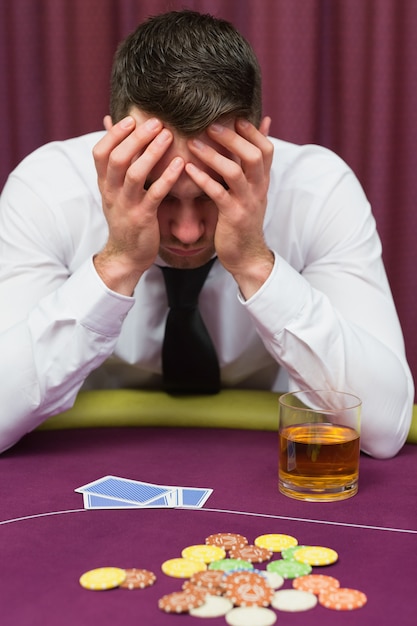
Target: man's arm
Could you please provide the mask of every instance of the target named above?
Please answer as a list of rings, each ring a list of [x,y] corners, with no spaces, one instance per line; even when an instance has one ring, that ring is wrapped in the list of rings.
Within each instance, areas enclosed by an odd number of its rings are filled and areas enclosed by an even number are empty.
[[[95,271],[89,258],[74,274],[48,294],[48,276],[32,271],[25,276],[23,271],[16,279],[5,279],[0,282],[0,299],[8,310],[4,315],[0,312],[0,403],[2,407],[0,422],[0,451],[7,449],[48,417],[71,407],[79,390],[87,376],[103,362],[113,351],[124,319],[133,304],[133,300],[111,292],[102,284]],[[40,298],[36,304],[30,304],[31,295],[36,291],[36,286]],[[14,309],[16,318],[14,323],[8,318]],[[31,309],[25,314],[22,310],[25,305]],[[25,287],[29,293],[24,304]],[[13,270],[19,272],[20,267],[16,264]]]
[[[262,121],[259,130],[247,121],[242,119],[236,121],[236,130],[220,124],[213,125],[207,130],[208,136],[229,152],[232,158],[222,155],[213,148],[199,140],[189,142],[190,148],[195,155],[220,175],[226,183],[226,187],[216,182],[207,174],[198,169],[194,164],[188,163],[185,168],[187,172],[215,203],[218,210],[218,220],[215,237],[215,245],[217,256],[224,267],[235,279],[243,296],[248,299],[257,291],[267,279],[273,268],[274,258],[265,241],[263,229],[273,152],[273,146],[267,137],[271,119],[266,117]]]
[[[106,135],[95,147],[93,152],[98,176],[98,184],[102,196],[104,213],[109,226],[109,237],[104,249],[95,256],[94,263],[99,275],[108,287],[124,295],[131,295],[142,274],[154,261],[158,253],[160,239],[157,212],[158,206],[181,174],[184,164],[180,157],[174,158],[158,179],[147,190],[146,181],[149,173],[164,154],[172,142],[173,137],[172,132],[162,126],[161,122],[155,118],[148,119],[145,123],[136,125],[133,117],[129,116],[111,127]]]
[[[326,182],[327,190],[316,194],[316,207],[306,206],[293,221],[298,231],[289,242],[287,258],[291,258],[291,245],[296,246],[301,259],[292,266],[275,251],[275,260],[264,239],[265,191],[268,183],[271,152],[264,137],[252,126],[237,124],[236,132],[225,127],[208,132],[235,157],[228,158],[206,145],[197,144],[192,149],[199,152],[199,158],[217,172],[227,183],[226,188],[195,168],[186,167],[186,171],[219,206],[219,219],[216,234],[216,249],[220,261],[235,278],[242,296],[242,305],[246,307],[266,347],[280,365],[289,370],[291,389],[338,389],[355,393],[363,400],[362,449],[375,456],[386,457],[394,455],[404,444],[409,428],[413,398],[413,384],[405,357],[401,331],[382,263],[379,241],[366,199],[356,179],[340,160],[332,181]],[[272,250],[278,230],[288,225],[276,218],[268,229],[268,240]],[[283,217],[279,204],[274,209],[276,215]],[[298,209],[296,203],[291,209],[295,215]],[[320,171],[317,180],[325,175]]]
[[[104,211],[108,222],[108,238],[104,248],[99,252],[99,239],[89,238],[89,230],[96,232],[99,223],[87,221],[88,208],[82,202],[92,202],[92,190],[84,188],[76,171],[77,166],[85,177],[78,159],[86,158],[90,167],[91,154],[75,155],[76,164],[66,155],[63,159],[60,149],[48,159],[31,156],[30,177],[39,167],[38,178],[43,178],[44,198],[35,193],[16,175],[12,176],[2,195],[0,217],[0,300],[2,304],[0,311],[0,404],[3,408],[0,420],[0,451],[6,449],[48,417],[69,408],[87,376],[113,352],[124,319],[133,304],[132,294],[136,284],[157,253],[159,242],[156,214],[158,203],[182,171],[183,164],[175,162],[147,191],[143,187],[148,173],[170,142],[170,133],[158,144],[162,126],[158,121],[137,128],[133,120],[129,118],[109,130],[94,150]],[[68,218],[58,207],[68,205],[69,199],[61,189],[67,186],[72,195]],[[74,252],[86,261],[72,270]],[[68,232],[66,219],[74,221],[73,232]],[[51,189],[58,185],[60,197],[58,202]],[[86,243],[82,250],[77,248],[80,238]],[[91,213],[97,215],[97,206]],[[83,224],[81,237],[79,223]]]

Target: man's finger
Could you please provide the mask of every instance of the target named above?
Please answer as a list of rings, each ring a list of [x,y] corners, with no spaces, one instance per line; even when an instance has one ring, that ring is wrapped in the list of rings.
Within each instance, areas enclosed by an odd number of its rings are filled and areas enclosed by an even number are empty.
[[[106,131],[110,131],[113,125],[111,116],[110,115],[106,115],[103,119],[103,126]]]
[[[97,171],[99,178],[103,178],[106,174],[109,156],[112,150],[125,138],[132,132],[135,126],[135,121],[133,117],[128,116],[110,128],[106,134],[93,148],[93,155]]]

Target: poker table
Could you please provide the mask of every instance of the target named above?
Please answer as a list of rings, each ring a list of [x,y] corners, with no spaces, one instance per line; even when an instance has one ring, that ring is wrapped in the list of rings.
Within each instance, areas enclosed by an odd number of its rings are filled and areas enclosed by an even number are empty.
[[[0,595],[2,609],[0,623],[4,626],[47,626],[137,624],[153,626],[190,626],[201,618],[163,613],[158,607],[158,600],[167,593],[180,590],[183,580],[162,574],[161,563],[180,556],[183,547],[203,543],[207,536],[223,531],[244,534],[251,543],[260,534],[281,533],[297,537],[299,544],[330,547],[340,555],[333,565],[313,568],[313,572],[337,577],[343,587],[355,588],[367,594],[367,605],[352,611],[336,611],[319,605],[307,612],[292,613],[277,611],[277,624],[345,625],[416,625],[417,604],[417,447],[415,443],[415,418],[408,442],[395,458],[383,461],[361,456],[359,493],[351,499],[333,503],[310,503],[290,499],[277,492],[277,397],[269,393],[222,392],[218,398],[199,400],[166,399],[160,394],[123,391],[81,395],[73,410],[51,419],[0,457],[1,494],[0,525],[1,567]],[[212,488],[213,493],[201,509],[85,510],[77,487],[109,474],[158,484]],[[145,568],[156,573],[156,582],[150,588],[130,590],[90,591],[81,587],[78,580],[85,571],[104,566]],[[211,619],[212,624],[226,624],[224,616]],[[291,580],[286,580],[283,588],[291,588]]]

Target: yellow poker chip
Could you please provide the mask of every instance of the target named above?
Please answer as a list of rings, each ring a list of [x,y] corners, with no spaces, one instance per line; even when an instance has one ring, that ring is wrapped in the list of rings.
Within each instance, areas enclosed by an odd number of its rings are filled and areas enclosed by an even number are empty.
[[[293,547],[299,544],[296,538],[289,535],[281,534],[266,534],[257,537],[254,542],[256,546],[264,548],[273,552],[280,552],[285,549]]]
[[[301,548],[294,552],[294,559],[299,562],[308,564],[314,566],[323,566],[335,563],[338,559],[338,554],[334,549],[318,546],[307,546]]]
[[[80,577],[79,582],[82,587],[89,590],[107,590],[115,588],[121,585],[126,580],[126,571],[123,569],[115,567],[101,567],[86,572]]]
[[[208,568],[204,562],[183,558],[174,558],[166,561],[162,564],[161,568],[164,573],[169,576],[177,578],[189,578],[197,572],[206,570]]]
[[[182,550],[181,556],[186,559],[207,563],[210,563],[222,559],[226,557],[226,553],[224,549],[220,547],[211,545],[202,544],[198,544],[187,547]]]

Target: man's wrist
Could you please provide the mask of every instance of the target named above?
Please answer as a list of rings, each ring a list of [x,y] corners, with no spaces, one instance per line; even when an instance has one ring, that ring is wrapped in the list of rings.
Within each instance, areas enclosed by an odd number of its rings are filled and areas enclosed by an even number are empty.
[[[273,269],[275,261],[275,257],[272,251],[267,250],[265,254],[257,258],[251,260],[250,264],[245,267],[239,268],[234,271],[233,275],[239,287],[241,293],[245,300],[250,299],[263,285],[269,277]]]
[[[126,296],[131,296],[136,286],[144,272],[144,269],[136,267],[130,260],[121,255],[112,254],[104,250],[93,257],[93,263],[98,275],[107,287],[113,291]]]

